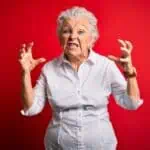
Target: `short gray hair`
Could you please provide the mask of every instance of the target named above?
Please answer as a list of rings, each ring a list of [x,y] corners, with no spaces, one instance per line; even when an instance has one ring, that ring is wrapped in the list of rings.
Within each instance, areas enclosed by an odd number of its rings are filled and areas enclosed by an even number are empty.
[[[93,48],[94,44],[99,37],[99,34],[97,26],[97,19],[94,14],[83,7],[82,7],[75,6],[71,8],[61,12],[59,16],[58,15],[57,24],[57,34],[60,35],[61,30],[64,20],[70,17],[87,17],[88,21],[89,21],[90,27],[92,37],[92,41],[91,45],[92,43],[91,48],[92,46]]]

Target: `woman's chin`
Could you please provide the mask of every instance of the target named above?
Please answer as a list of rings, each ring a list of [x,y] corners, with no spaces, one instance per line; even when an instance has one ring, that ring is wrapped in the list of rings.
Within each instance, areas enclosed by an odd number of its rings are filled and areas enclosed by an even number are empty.
[[[68,53],[76,53],[80,50],[77,48],[66,48],[64,51]]]
[[[80,55],[81,52],[77,52],[80,50],[74,49],[66,49],[65,52],[68,56],[71,55],[71,56],[75,56],[75,57]]]

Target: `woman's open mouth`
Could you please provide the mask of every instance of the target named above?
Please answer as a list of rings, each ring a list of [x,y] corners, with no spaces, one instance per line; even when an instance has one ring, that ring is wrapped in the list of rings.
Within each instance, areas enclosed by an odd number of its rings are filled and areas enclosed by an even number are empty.
[[[79,46],[77,43],[69,42],[67,43],[67,47],[71,49],[76,48]]]

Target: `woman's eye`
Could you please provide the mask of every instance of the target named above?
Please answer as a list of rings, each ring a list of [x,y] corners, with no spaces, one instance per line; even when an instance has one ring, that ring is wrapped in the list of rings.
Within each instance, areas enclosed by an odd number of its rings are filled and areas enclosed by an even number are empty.
[[[82,34],[86,31],[81,30],[77,32],[80,34]]]
[[[69,30],[63,30],[63,33],[69,33],[71,31]]]

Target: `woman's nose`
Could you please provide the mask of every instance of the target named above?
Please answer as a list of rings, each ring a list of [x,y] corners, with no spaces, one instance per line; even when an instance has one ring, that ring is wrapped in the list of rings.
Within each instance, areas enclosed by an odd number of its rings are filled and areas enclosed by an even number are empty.
[[[72,39],[76,39],[77,38],[77,34],[74,32],[73,31],[70,35],[71,40]]]

